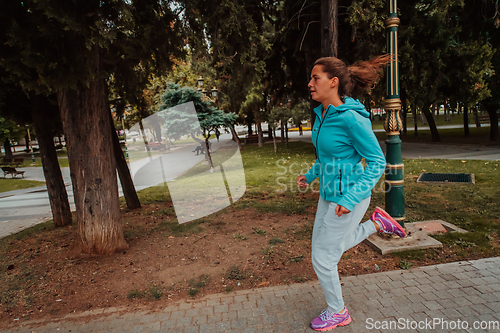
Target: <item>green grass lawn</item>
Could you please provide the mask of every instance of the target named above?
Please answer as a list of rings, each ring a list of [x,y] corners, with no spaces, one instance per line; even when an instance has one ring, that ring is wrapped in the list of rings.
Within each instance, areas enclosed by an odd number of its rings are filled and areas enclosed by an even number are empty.
[[[460,254],[466,257],[472,253],[481,253],[491,255],[500,255],[500,248],[497,240],[500,235],[500,173],[499,162],[491,161],[469,160],[465,162],[458,160],[434,160],[404,159],[405,169],[405,198],[406,222],[411,222],[440,219],[449,222],[469,231],[466,235],[451,233],[435,237],[449,246],[457,246]],[[231,209],[255,208],[263,212],[304,213],[308,207],[315,207],[318,196],[302,195],[295,183],[296,175],[305,173],[314,162],[315,156],[312,144],[304,142],[291,142],[288,150],[280,143],[278,153],[274,153],[272,144],[267,144],[261,148],[255,145],[244,146],[244,150],[241,152],[247,186],[245,195],[233,205]],[[440,185],[420,184],[415,181],[421,172],[446,173],[475,173],[476,185]],[[142,203],[156,202],[170,199],[167,186],[148,188],[138,193]],[[385,207],[385,197],[382,178],[372,192],[372,201],[370,210],[375,206]],[[418,252],[420,256],[432,256],[434,252],[425,250],[419,251],[400,255],[411,260]],[[199,165],[189,172],[197,173],[209,166]],[[311,193],[310,189],[305,193]]]
[[[16,154],[15,157],[22,157],[24,158],[24,162],[22,166],[18,166],[21,168],[28,167],[42,167],[41,157],[40,156],[40,152],[38,151],[39,152],[34,152],[34,154],[35,162],[33,163],[32,157],[31,153]],[[62,149],[57,151],[57,154],[60,167],[69,167],[69,164],[67,156],[67,152],[65,148]],[[2,153],[0,157],[1,157],[5,156]]]
[[[464,247],[459,252],[466,256],[471,253],[481,253],[489,255],[500,255],[499,245],[500,229],[500,177],[499,162],[491,161],[469,160],[465,162],[458,160],[448,160],[404,159],[405,200],[406,222],[441,219],[470,231],[467,235],[451,233],[436,237],[450,246]],[[294,183],[297,175],[305,173],[315,160],[314,150],[311,143],[303,142],[291,142],[288,149],[282,144],[278,143],[278,153],[274,152],[272,143],[260,148],[256,145],[246,145],[241,153],[246,185],[246,194],[233,205],[231,209],[255,208],[262,212],[305,213],[307,209],[316,205],[317,195],[306,195],[312,193],[310,189],[303,195]],[[439,185],[417,184],[416,179],[421,172],[474,173],[476,178],[476,185]],[[158,186],[139,191],[140,201],[145,204],[171,200],[167,186]],[[27,181],[20,179],[0,179],[1,191],[37,186],[44,183]],[[372,206],[379,205],[384,206],[385,197],[381,179],[372,194]],[[443,142],[459,142],[460,129],[456,130],[442,130]],[[217,150],[212,156],[215,164],[225,161],[234,151]],[[208,164],[199,164],[184,175],[185,178],[208,170]],[[471,128],[471,136],[486,137],[487,128]],[[411,258],[418,252],[412,252],[407,258]],[[319,188],[316,183],[312,189]]]
[[[465,137],[463,128],[443,129],[437,129],[441,139],[440,143],[451,144],[470,144],[494,146],[500,145],[500,140],[492,141],[489,140],[490,127],[485,127],[477,128],[474,126],[469,128],[470,137]],[[400,137],[403,142],[426,143],[432,143],[432,138],[430,130],[419,130],[416,137],[414,132],[408,132],[405,136],[403,133]],[[388,137],[385,132],[376,132],[375,134],[379,140],[384,140]]]
[[[43,186],[45,185],[45,182],[36,181],[30,180],[6,178],[0,178],[0,192],[4,192],[22,189],[30,188],[34,187]]]

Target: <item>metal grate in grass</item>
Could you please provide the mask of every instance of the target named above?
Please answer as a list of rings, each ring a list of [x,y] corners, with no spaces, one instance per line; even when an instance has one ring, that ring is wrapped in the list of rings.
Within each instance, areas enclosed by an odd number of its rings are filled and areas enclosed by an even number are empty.
[[[457,174],[447,173],[421,173],[417,181],[419,183],[440,183],[444,184],[453,183],[470,183],[475,184],[475,178],[474,174],[461,173]]]

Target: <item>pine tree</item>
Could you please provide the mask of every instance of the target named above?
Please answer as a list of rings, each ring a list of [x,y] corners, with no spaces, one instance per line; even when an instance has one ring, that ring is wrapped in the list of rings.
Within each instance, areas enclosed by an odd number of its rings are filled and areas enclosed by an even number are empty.
[[[172,65],[171,57],[180,55],[183,44],[181,22],[173,12],[174,7],[169,1],[155,0],[127,1],[76,0],[70,2],[62,0],[33,0],[29,1],[10,1],[3,6],[0,19],[7,41],[0,50],[3,67],[7,69],[11,78],[20,83],[24,90],[39,93],[56,92],[66,140],[76,207],[77,227],[77,240],[83,252],[90,253],[109,254],[127,247],[121,226],[116,173],[116,164],[113,152],[109,112],[107,80],[113,75],[127,77],[123,72],[141,65],[146,76],[155,71],[164,71]]]
[[[237,117],[235,113],[226,113],[213,107],[211,101],[207,98],[203,96],[201,92],[189,87],[181,87],[176,84],[169,84],[166,91],[162,97],[163,103],[162,112],[158,113],[164,122],[163,127],[168,138],[177,139],[184,135],[189,135],[196,141],[203,145],[210,168],[213,169],[213,165],[210,153],[209,144],[209,139],[211,134],[215,134],[216,130],[222,127],[231,129]],[[190,111],[188,102],[192,102],[196,111],[196,115]],[[197,138],[201,133],[203,136],[204,140]]]

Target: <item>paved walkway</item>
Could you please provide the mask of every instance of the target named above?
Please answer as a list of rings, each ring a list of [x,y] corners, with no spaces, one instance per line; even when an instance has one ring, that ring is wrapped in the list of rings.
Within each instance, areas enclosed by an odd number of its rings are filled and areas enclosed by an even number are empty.
[[[335,333],[381,332],[500,332],[500,257],[452,263],[405,270],[392,271],[342,278],[344,298],[353,320],[349,326],[335,328]],[[326,305],[318,282],[271,287],[207,296],[199,300],[175,303],[162,310],[151,312],[146,311],[128,312],[119,308],[94,311],[68,316],[59,321],[47,323],[41,322],[26,323],[7,332],[35,332],[39,333],[60,332],[173,332],[177,333],[198,332],[286,332],[313,332],[308,324]]]
[[[52,214],[46,186],[31,188],[0,193],[0,238],[23,230],[52,219]],[[192,152],[197,143],[191,145],[178,147],[167,153],[152,156],[151,160],[147,157],[129,164],[136,190],[140,190],[163,182],[172,180],[204,159],[204,154],[197,155]],[[70,170],[67,166],[61,169],[67,192],[71,210],[75,210],[73,191],[71,184]],[[41,167],[27,167],[22,169],[25,173],[23,178],[29,180],[46,181]],[[212,151],[216,151],[223,145],[232,143],[230,134],[222,134],[219,141],[212,139]],[[122,196],[121,184],[118,182],[119,195]],[[161,159],[163,168],[158,167]],[[134,156],[135,151],[131,151],[129,155]]]

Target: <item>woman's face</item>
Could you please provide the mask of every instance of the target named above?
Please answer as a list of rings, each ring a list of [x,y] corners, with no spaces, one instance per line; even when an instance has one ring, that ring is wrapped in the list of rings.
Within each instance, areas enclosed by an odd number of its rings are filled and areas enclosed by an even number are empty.
[[[313,67],[311,74],[311,79],[308,84],[311,94],[312,99],[321,103],[331,98],[334,91],[335,83],[335,78],[329,79],[327,75],[323,70],[323,65],[317,65]]]

